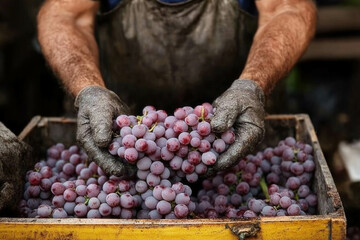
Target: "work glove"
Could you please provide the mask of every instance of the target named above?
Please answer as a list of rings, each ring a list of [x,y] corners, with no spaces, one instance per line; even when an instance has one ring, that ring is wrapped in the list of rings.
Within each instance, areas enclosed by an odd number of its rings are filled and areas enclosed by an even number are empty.
[[[19,140],[15,135],[0,122],[0,211],[6,215],[11,214],[17,210],[17,205],[23,195],[23,188],[25,177],[25,173],[26,171],[32,163],[32,150],[30,146],[24,142]]]
[[[78,111],[77,124],[77,141],[85,151],[91,161],[93,161],[104,170],[107,175],[124,176],[130,176],[134,174],[134,168],[128,164],[124,164],[113,156],[108,151],[108,147],[111,141],[113,132],[113,122],[116,117],[121,114],[129,114],[129,107],[113,92],[103,87],[97,86],[88,86],[81,90],[75,100],[75,107]]]
[[[235,141],[225,152],[221,154],[213,167],[209,169],[208,174],[213,174],[218,171],[224,170],[234,165],[253,150],[262,140],[265,132],[264,125],[264,119],[265,115],[264,106],[264,92],[254,81],[238,79],[234,81],[230,88],[229,88],[219,97],[213,102],[213,106],[215,109],[215,113],[211,121],[211,125],[212,131],[222,133],[232,127],[234,128],[235,136]]]

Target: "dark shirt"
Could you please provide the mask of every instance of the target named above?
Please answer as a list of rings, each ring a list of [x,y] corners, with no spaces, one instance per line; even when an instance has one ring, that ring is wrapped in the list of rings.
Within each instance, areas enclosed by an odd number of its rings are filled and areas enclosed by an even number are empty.
[[[242,9],[247,12],[254,15],[258,15],[257,14],[256,8],[254,0],[237,0],[239,3]],[[123,0],[105,0],[107,1],[106,4],[107,6],[103,7],[108,11],[109,11],[115,7],[116,7],[117,4]],[[186,1],[188,0],[159,0],[168,3],[177,3]]]

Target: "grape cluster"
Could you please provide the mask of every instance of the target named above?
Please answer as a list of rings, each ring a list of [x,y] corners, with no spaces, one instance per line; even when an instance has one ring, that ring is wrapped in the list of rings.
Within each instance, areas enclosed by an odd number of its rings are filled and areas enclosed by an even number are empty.
[[[99,218],[111,215],[127,218],[133,218],[133,210],[139,203],[133,195],[136,193],[134,181],[129,181],[118,178],[114,176],[106,177],[102,169],[93,162],[88,164],[87,159],[87,155],[75,145],[66,150],[62,143],[58,143],[47,150],[47,159],[39,162],[35,164],[34,169],[27,172],[25,185],[24,198],[20,203],[20,210],[23,215],[29,217],[46,217],[63,218],[72,216],[77,217]]]
[[[215,177],[208,179],[202,180],[202,188],[197,195],[197,203],[196,214],[201,217],[212,218],[226,217],[231,218],[266,216],[282,216],[286,215],[291,216],[311,214],[315,214],[316,210],[317,200],[316,194],[311,191],[310,186],[315,167],[312,154],[313,149],[310,145],[298,142],[293,137],[289,137],[282,141],[274,148],[266,148],[263,152],[259,152],[255,155],[248,155],[243,159],[234,167],[226,171],[218,173]]]
[[[192,192],[190,187],[179,182],[173,184],[168,180],[163,180],[158,184],[151,186],[141,179],[125,179],[114,176],[107,177],[101,168],[97,166],[94,162],[88,163],[87,155],[75,145],[66,150],[62,143],[58,143],[47,150],[47,159],[39,162],[35,164],[34,170],[27,171],[24,195],[24,199],[20,201],[19,208],[23,217],[38,217],[45,218],[49,217],[58,218],[74,217],[83,218],[99,218],[103,217],[110,218],[121,218],[125,219],[134,218],[185,218],[195,210],[195,203],[189,200]]]
[[[128,163],[137,164],[138,170],[137,175],[139,179],[146,180],[149,186],[153,187],[159,184],[162,179],[168,179],[169,175],[176,175],[177,182],[184,178],[191,183],[196,182],[199,175],[204,175],[207,171],[207,167],[215,164],[219,154],[225,151],[235,140],[235,134],[231,129],[219,135],[214,134],[211,130],[209,121],[213,115],[213,109],[210,103],[205,103],[194,108],[188,106],[176,109],[173,115],[168,115],[164,110],[156,110],[153,106],[148,106],[143,109],[143,116],[123,115],[118,116],[114,123],[114,127],[115,137],[109,147],[109,151],[112,155],[116,155]]]

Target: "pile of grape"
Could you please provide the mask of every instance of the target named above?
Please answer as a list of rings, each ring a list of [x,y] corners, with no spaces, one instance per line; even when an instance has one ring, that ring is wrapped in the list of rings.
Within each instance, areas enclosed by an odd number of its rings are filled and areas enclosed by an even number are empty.
[[[167,179],[170,172],[174,171],[180,181],[184,176],[191,183],[198,181],[198,175],[204,175],[207,171],[207,167],[213,165],[217,160],[218,155],[225,151],[235,140],[235,134],[231,129],[219,135],[214,134],[211,130],[209,121],[213,115],[213,109],[210,103],[205,103],[194,108],[188,106],[176,109],[173,115],[168,116],[166,112],[162,110],[156,110],[153,106],[148,106],[143,109],[143,116],[123,115],[118,116],[114,124],[114,130],[116,137],[109,147],[109,152],[114,155],[117,155],[129,163],[136,164],[139,170],[137,174],[139,179],[146,180],[149,186],[153,187],[159,184],[162,179]]]
[[[263,152],[259,152],[255,155],[249,155],[243,159],[234,167],[226,171],[219,173],[214,177],[202,181],[202,188],[197,194],[197,203],[196,214],[201,217],[208,218],[213,218],[226,217],[231,218],[265,216],[283,216],[287,215],[291,216],[311,214],[316,214],[317,196],[311,191],[310,186],[315,168],[312,153],[313,149],[310,145],[297,142],[293,137],[289,137],[282,141],[274,148],[266,148]]]
[[[35,164],[34,170],[27,171],[24,198],[18,205],[23,217],[62,218],[70,217],[89,218],[158,219],[193,218],[236,218],[261,216],[302,215],[316,213],[317,198],[310,188],[315,166],[310,145],[298,142],[293,137],[288,137],[273,148],[267,148],[262,152],[247,156],[235,166],[225,171],[218,172],[216,176],[198,181],[198,176],[207,172],[207,166],[214,164],[219,154],[224,151],[234,140],[234,133],[230,130],[220,135],[212,133],[208,122],[211,118],[213,110],[210,104],[204,104],[195,108],[187,107],[176,109],[173,116],[169,116],[162,110],[157,111],[152,107],[146,107],[141,117],[120,115],[116,120],[114,131],[116,135],[109,148],[110,152],[119,156],[123,160],[138,167],[137,175],[131,179],[105,175],[102,169],[93,162],[88,162],[87,155],[78,147],[74,145],[67,149],[60,143],[50,147],[47,152],[47,158]]]
[[[87,156],[81,149],[74,145],[67,149],[60,142],[47,150],[47,159],[39,162],[35,164],[34,170],[27,171],[24,195],[24,199],[20,201],[19,208],[22,215],[26,217],[40,217],[44,218],[49,217],[57,218],[76,217],[98,218],[105,217],[114,217],[126,219],[133,218],[183,218],[187,217],[189,213],[195,211],[195,203],[189,200],[192,193],[191,188],[187,185],[178,182],[173,184],[168,180],[164,180],[158,185],[150,189],[146,182],[139,180],[124,179],[114,176],[107,177],[101,168],[97,166],[94,162],[88,163]]]

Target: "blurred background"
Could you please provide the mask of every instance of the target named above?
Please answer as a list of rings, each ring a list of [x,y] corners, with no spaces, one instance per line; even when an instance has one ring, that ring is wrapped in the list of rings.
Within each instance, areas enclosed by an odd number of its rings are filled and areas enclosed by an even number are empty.
[[[286,114],[305,113],[309,115],[313,123],[323,151],[327,160],[346,209],[349,225],[359,225],[360,193],[360,171],[359,167],[360,163],[360,110],[360,0],[317,0],[318,10],[318,23],[316,36],[306,52],[287,78],[279,83],[267,102],[267,112],[273,114]],[[43,0],[0,0],[0,121],[16,134],[20,133],[33,116],[37,115],[48,116],[64,116],[73,110],[64,91],[47,66],[41,54],[36,38],[36,14]],[[349,169],[357,170],[358,174],[354,173],[350,174]]]

